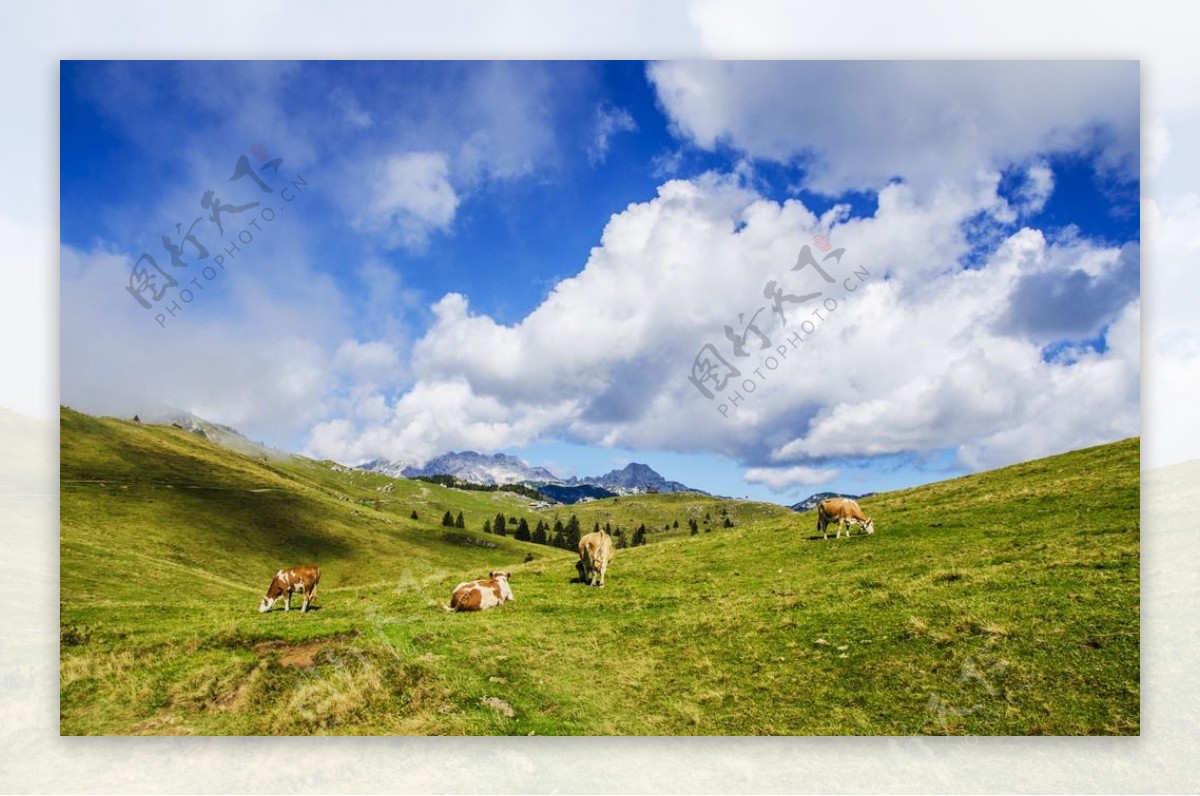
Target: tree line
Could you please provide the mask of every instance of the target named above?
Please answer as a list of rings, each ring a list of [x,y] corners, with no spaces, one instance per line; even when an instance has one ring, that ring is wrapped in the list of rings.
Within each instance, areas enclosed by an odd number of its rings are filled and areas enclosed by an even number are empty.
[[[482,526],[483,532],[501,536],[512,536],[515,540],[553,546],[572,551],[577,550],[583,531],[578,517],[573,513],[564,525],[561,519],[556,519],[552,526],[540,518],[532,529],[525,517],[508,517],[500,511],[494,518],[485,519]],[[615,529],[607,521],[602,529],[612,537],[618,550],[646,544],[648,530],[643,522],[629,534],[619,525]],[[465,529],[464,515],[460,510],[456,517],[448,509],[443,516],[441,524],[446,527]],[[697,535],[700,531],[700,523],[694,518],[688,518],[689,535]],[[724,506],[721,512],[723,517],[722,526],[729,528],[735,527]],[[704,520],[704,531],[712,530],[712,516],[707,511]],[[673,524],[664,524],[663,530],[679,529],[679,521],[675,520]],[[597,520],[592,530],[598,532],[602,528]],[[414,510],[413,519],[417,516]]]

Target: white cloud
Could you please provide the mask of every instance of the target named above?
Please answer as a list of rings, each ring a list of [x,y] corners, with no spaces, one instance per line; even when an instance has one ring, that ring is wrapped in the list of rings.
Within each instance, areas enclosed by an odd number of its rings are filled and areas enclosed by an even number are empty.
[[[373,116],[368,111],[364,110],[358,100],[346,90],[340,89],[333,92],[332,100],[340,109],[346,123],[355,129],[364,130],[371,128],[375,122]]]
[[[468,448],[488,451],[529,444],[542,433],[572,415],[576,408],[569,402],[532,404],[512,403],[489,394],[478,394],[465,379],[420,381],[395,403],[387,420],[358,426],[343,418],[322,422],[314,427],[305,447],[305,454],[348,462],[380,457],[418,463],[450,450]]]
[[[596,108],[593,129],[593,138],[588,148],[588,155],[589,161],[593,166],[605,162],[612,137],[622,132],[631,132],[637,130],[637,125],[633,118],[626,109],[605,104],[601,104]]]
[[[368,372],[389,371],[397,366],[398,360],[396,353],[387,343],[377,341],[364,343],[355,340],[350,340],[345,342],[339,347],[334,359],[334,366],[354,372]]]
[[[401,397],[387,423],[364,423],[315,433],[309,447],[346,461],[380,455],[409,459],[459,447],[495,450],[550,437],[606,446],[725,454],[760,470],[764,466],[812,468],[830,458],[953,449],[972,468],[996,464],[1138,433],[1138,352],[1128,333],[1137,326],[1136,257],[1077,238],[1048,243],[1037,230],[1015,231],[983,267],[963,271],[957,259],[968,251],[961,224],[979,212],[1002,212],[991,176],[970,189],[948,187],[922,199],[904,185],[883,190],[875,218],[846,220],[837,208],[818,218],[796,200],[779,203],[761,198],[736,177],[712,174],[664,183],[655,198],[613,215],[582,273],[562,281],[539,307],[512,327],[472,311],[468,297],[449,293],[433,306],[435,321],[413,348],[413,389]],[[853,294],[829,287],[841,306],[773,371],[754,349],[745,361],[733,356],[721,328],[764,306],[764,285],[774,279],[792,295],[822,287],[816,273],[790,271],[801,247],[822,230],[847,251],[841,264],[827,264],[842,279],[861,264],[871,275]],[[1107,352],[1079,351],[1073,361],[1046,362],[1042,349],[1054,336],[1028,317],[1026,284],[1035,277],[1074,282],[1084,292],[1112,283],[1124,286],[1063,328],[1089,334],[1106,328]],[[746,375],[761,367],[759,386],[725,418],[716,408],[733,390],[710,402],[687,380],[693,359],[704,344],[712,343]],[[811,312],[812,304],[784,308],[790,320],[786,329],[769,308],[758,315],[775,351]],[[1073,310],[1066,296],[1047,297],[1041,308]]]
[[[836,479],[841,472],[836,468],[822,469],[798,466],[787,468],[751,468],[745,471],[743,478],[747,483],[764,485],[773,492],[778,494],[788,492],[798,488],[828,483]]]
[[[418,251],[427,247],[431,233],[449,230],[459,204],[459,198],[448,179],[449,159],[442,152],[409,152],[388,156],[371,186],[371,194],[357,220],[359,227],[388,234],[396,244]]]
[[[330,281],[310,272],[292,283],[279,282],[281,272],[272,268],[268,241],[255,241],[255,269],[230,265],[202,291],[194,287],[191,302],[178,301],[180,312],[161,326],[153,320],[155,311],[141,309],[125,290],[133,263],[128,257],[100,249],[83,252],[69,246],[61,246],[61,401],[84,411],[122,416],[165,406],[188,410],[213,421],[225,423],[285,445],[335,408],[336,381],[332,379],[334,340],[346,340],[342,299]],[[291,275],[302,274],[302,258],[293,253],[277,258],[288,263]],[[344,362],[353,360],[355,351],[347,347]],[[178,296],[173,291],[160,307]]]
[[[829,193],[879,188],[898,175],[928,196],[946,182],[971,183],[981,169],[994,171],[1040,153],[1094,148],[1106,167],[1136,177],[1139,151],[1139,74],[1136,62],[958,62],[950,66],[943,62],[696,61],[652,63],[647,72],[678,135],[710,151],[723,143],[752,157],[807,165],[807,187]]]
[[[356,340],[348,340],[340,345],[333,359],[333,367],[341,372],[347,373],[359,380],[375,381],[384,380],[394,377],[400,366],[399,358],[392,346],[383,341],[374,341],[363,343]]]
[[[1044,207],[1055,187],[1055,180],[1053,171],[1045,163],[1039,163],[1031,166],[1026,170],[1025,179],[1016,192],[1019,210],[1024,215],[1032,215],[1041,211]]]

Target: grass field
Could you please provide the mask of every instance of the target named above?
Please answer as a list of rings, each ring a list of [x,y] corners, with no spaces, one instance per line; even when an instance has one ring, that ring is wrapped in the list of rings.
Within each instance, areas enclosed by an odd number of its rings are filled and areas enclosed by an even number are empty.
[[[61,418],[61,732],[67,734],[1136,734],[1139,730],[1139,457],[1135,439],[864,500],[879,532],[840,540],[815,538],[815,517],[774,506],[683,494],[619,498],[537,512],[516,495],[454,490],[296,459],[270,461],[236,454],[180,429],[93,418],[64,409]],[[531,520],[578,515],[586,532],[596,523],[648,528],[650,545],[618,551],[604,590],[575,585],[572,553],[481,533],[482,521],[498,512]],[[257,604],[276,568],[318,562],[324,571],[316,611],[257,614]],[[510,568],[516,601],[480,614],[447,614],[441,609],[455,583]],[[465,515],[466,531],[439,525],[446,510]],[[700,534],[688,535],[689,516],[701,522]]]

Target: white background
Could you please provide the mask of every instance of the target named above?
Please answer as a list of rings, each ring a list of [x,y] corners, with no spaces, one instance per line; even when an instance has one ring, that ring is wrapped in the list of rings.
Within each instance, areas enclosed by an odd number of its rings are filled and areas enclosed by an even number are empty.
[[[1199,520],[1200,462],[1200,437],[1195,392],[1200,383],[1200,315],[1190,307],[1199,296],[1200,202],[1196,190],[1200,150],[1200,76],[1194,5],[1103,2],[871,3],[694,2],[575,4],[548,2],[339,3],[208,0],[189,4],[46,2],[2,6],[0,169],[0,331],[0,405],[35,419],[0,425],[0,792],[674,792],[1194,792],[1200,789],[1200,765],[1194,752],[1200,716],[1200,656],[1197,652],[1200,562],[1192,537]],[[57,504],[58,278],[58,60],[82,58],[336,58],[1120,58],[1141,60],[1143,109],[1143,467],[1150,468],[1143,481],[1142,737],[1073,739],[786,739],[492,739],[59,738],[57,720],[58,508]]]

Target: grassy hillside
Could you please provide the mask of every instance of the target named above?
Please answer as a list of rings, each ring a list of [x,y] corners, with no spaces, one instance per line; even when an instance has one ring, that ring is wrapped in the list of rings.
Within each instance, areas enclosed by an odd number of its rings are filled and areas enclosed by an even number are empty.
[[[181,430],[62,413],[62,572],[61,724],[64,734],[290,734],[331,733],[688,734],[1137,733],[1139,720],[1138,448],[1131,440],[862,501],[880,529],[873,537],[813,540],[815,517],[765,505],[685,495],[646,495],[570,506],[584,524],[647,525],[653,544],[619,552],[604,590],[575,585],[572,554],[472,531],[497,512],[553,522],[555,510],[529,511],[517,495],[452,490],[306,461],[271,462],[240,456]],[[316,612],[256,614],[257,602],[275,568],[311,560],[324,571]],[[482,614],[455,615],[440,610],[455,583],[498,567],[511,568],[516,602]],[[444,511],[463,512],[469,530],[454,532],[439,526]],[[689,515],[702,522],[699,535],[686,534]],[[724,509],[736,527],[721,527]]]

